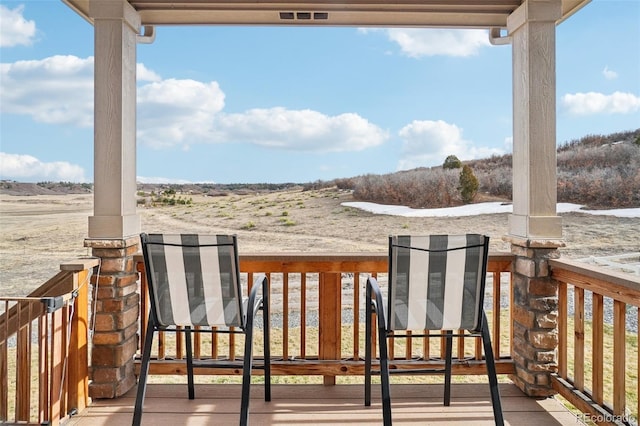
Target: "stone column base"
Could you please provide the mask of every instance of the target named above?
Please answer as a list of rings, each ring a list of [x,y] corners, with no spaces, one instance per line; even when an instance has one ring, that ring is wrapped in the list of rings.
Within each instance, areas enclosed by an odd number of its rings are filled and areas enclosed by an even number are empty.
[[[135,269],[133,257],[139,250],[139,240],[138,236],[125,239],[86,239],[84,245],[92,248],[92,254],[101,259],[100,273],[91,277],[96,301],[93,322],[95,326],[92,343],[91,360],[91,382],[89,386],[89,393],[92,398],[115,398],[127,393],[136,383],[134,368],[134,358],[138,345],[139,294],[137,290],[138,275]]]
[[[561,256],[557,248],[565,246],[563,242],[558,240],[533,240],[510,236],[503,238],[511,243],[511,252],[516,256],[514,265],[513,278],[512,319],[513,348],[512,355],[515,366],[516,373],[512,380],[526,395],[534,397],[546,397],[554,394],[551,384],[550,375],[557,371],[557,354],[558,336],[557,327],[558,305],[558,284],[550,278],[548,260]]]

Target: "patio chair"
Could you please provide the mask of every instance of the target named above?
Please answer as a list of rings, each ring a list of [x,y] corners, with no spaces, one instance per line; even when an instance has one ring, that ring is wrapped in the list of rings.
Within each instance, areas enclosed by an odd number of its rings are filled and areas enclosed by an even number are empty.
[[[380,374],[384,425],[392,424],[389,374],[445,374],[444,405],[450,405],[452,353],[452,337],[480,336],[483,342],[495,423],[499,425],[504,425],[493,353],[487,321],[483,306],[487,264],[489,237],[476,234],[463,235],[389,236],[389,256],[388,295],[386,304],[376,278],[368,278],[366,289],[365,406],[371,405],[371,374]],[[444,367],[431,369],[390,369],[389,364],[387,338],[445,337]],[[373,314],[376,314],[379,346],[379,369],[372,369],[372,332]],[[452,330],[461,330],[461,334],[454,334]],[[438,334],[429,334],[435,329]]]
[[[150,311],[142,355],[142,361],[133,420],[133,425],[139,425],[141,421],[154,332],[159,331],[181,332],[185,334],[189,399],[195,398],[193,372],[194,367],[226,367],[243,369],[241,400],[240,425],[248,425],[251,373],[254,368],[264,368],[265,401],[270,401],[270,369],[268,280],[263,274],[255,279],[247,298],[243,298],[240,281],[237,239],[236,235],[156,234],[142,234],[141,240],[149,289]],[[241,363],[214,359],[193,361],[191,336],[192,332],[211,333],[240,333],[245,335],[244,356]],[[264,363],[253,366],[253,343],[254,317],[260,309],[263,313],[264,353]]]

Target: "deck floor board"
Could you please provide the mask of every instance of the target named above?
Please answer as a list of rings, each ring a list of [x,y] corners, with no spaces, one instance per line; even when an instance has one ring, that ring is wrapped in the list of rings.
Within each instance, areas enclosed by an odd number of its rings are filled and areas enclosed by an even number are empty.
[[[338,424],[377,425],[382,423],[382,413],[379,396],[379,386],[373,387],[372,406],[363,407],[363,385],[339,385],[333,386],[280,384],[272,386],[272,402],[264,402],[261,384],[253,384],[250,407],[250,425],[331,425]],[[448,425],[493,425],[493,414],[487,384],[453,384],[452,389],[452,401],[449,407],[442,406],[442,385],[425,385],[393,384],[392,388],[393,424]],[[240,402],[240,385],[231,384],[219,385],[196,385],[196,400],[187,400],[185,384],[148,384],[143,421],[144,425],[162,426],[167,425],[238,425]],[[527,426],[580,425],[581,421],[554,398],[540,399],[528,398],[513,384],[500,384],[502,405],[506,424]],[[135,396],[135,388],[121,398],[110,400],[95,400],[87,410],[64,423],[71,426],[131,425]]]

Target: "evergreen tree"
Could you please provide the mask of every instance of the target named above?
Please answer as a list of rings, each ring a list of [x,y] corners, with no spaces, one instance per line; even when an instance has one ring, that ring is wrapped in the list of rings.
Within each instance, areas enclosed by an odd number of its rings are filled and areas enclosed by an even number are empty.
[[[454,155],[449,155],[445,160],[443,164],[443,169],[454,169],[461,168],[462,166],[462,162]]]
[[[479,186],[479,182],[477,178],[474,174],[470,166],[464,165],[460,174],[459,181],[459,188],[461,195],[462,201],[466,204],[471,203],[475,197],[477,193]]]

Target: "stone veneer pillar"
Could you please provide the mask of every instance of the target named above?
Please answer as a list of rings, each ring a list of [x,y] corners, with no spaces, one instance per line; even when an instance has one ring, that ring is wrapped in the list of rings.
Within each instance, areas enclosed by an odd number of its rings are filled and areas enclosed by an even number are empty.
[[[137,282],[138,278],[133,259],[139,248],[139,240],[137,236],[123,239],[87,239],[84,243],[85,247],[92,247],[92,255],[101,259],[100,273],[92,276],[93,295],[96,299],[94,316],[95,326],[92,342],[89,394],[93,398],[113,398],[121,396],[137,384],[134,372],[134,358],[137,348],[137,341],[139,309],[139,295],[137,291]]]
[[[548,259],[559,258],[558,248],[565,244],[557,240],[533,240],[510,236],[505,239],[511,243],[511,251],[515,256],[513,276],[512,320],[512,332],[513,338],[511,355],[515,365],[516,374],[512,379],[517,386],[530,397],[546,397],[554,394],[551,384],[550,375],[557,371],[557,356],[558,334],[557,327],[558,305],[558,285],[550,276]]]

